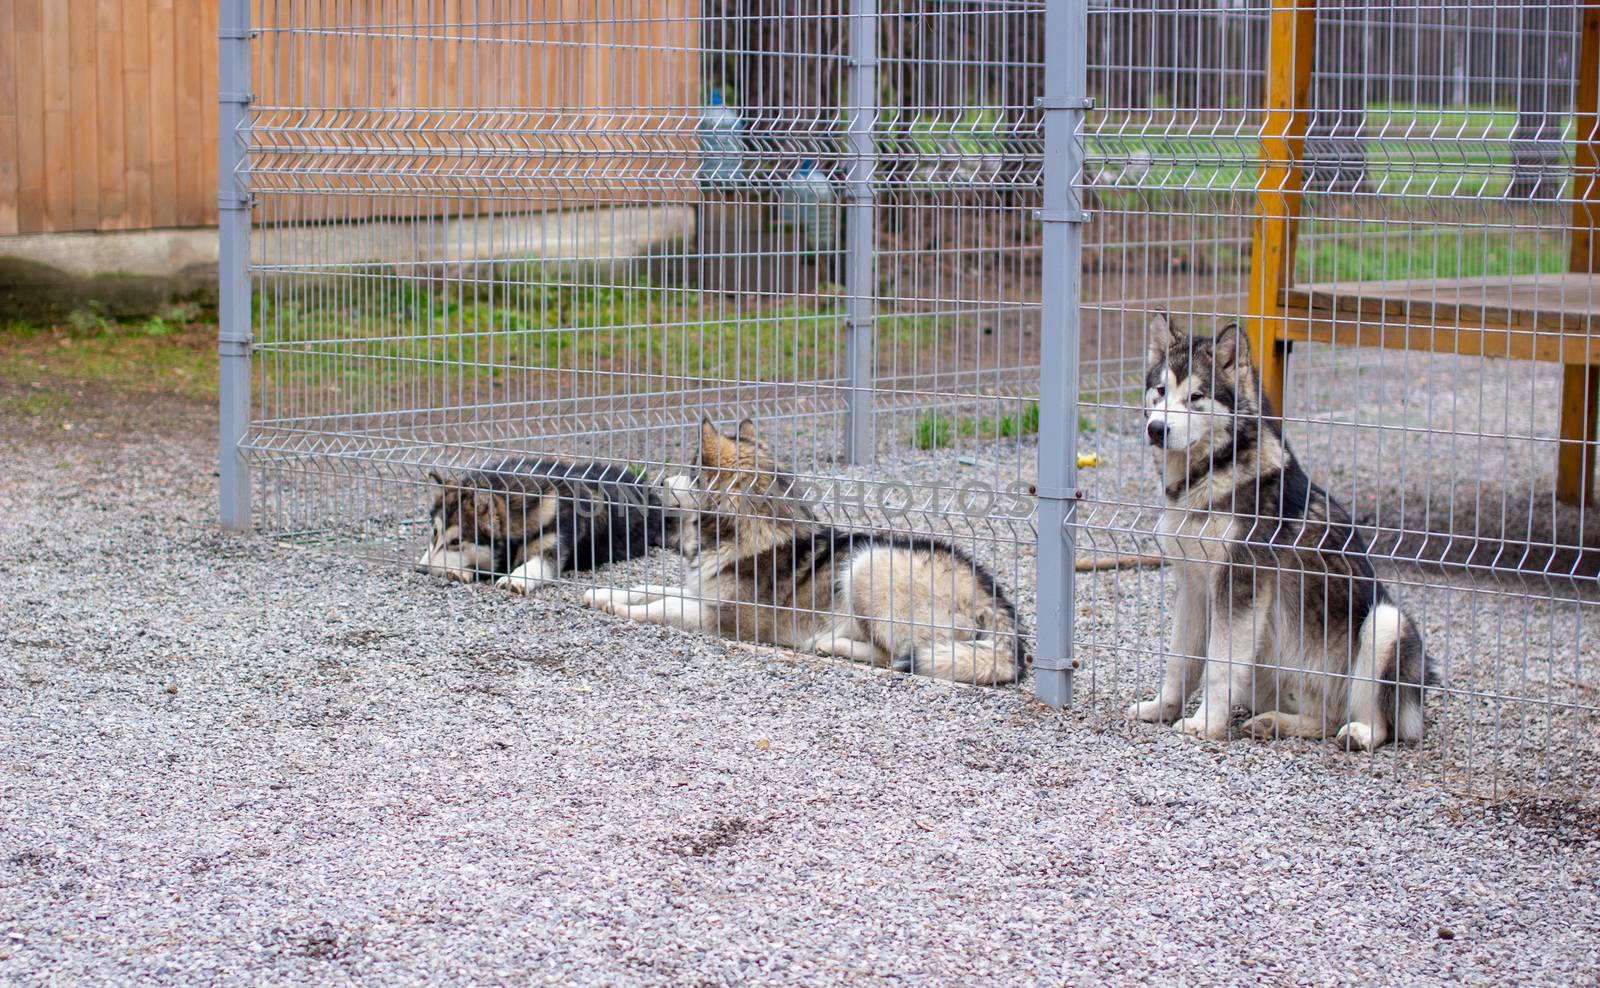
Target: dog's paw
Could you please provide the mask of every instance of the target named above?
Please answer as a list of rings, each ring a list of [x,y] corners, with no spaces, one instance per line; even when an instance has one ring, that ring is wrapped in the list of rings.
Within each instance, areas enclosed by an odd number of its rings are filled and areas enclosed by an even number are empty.
[[[1348,749],[1370,751],[1379,746],[1382,742],[1379,732],[1370,725],[1356,720],[1344,725],[1336,734],[1335,742]]]
[[[1177,731],[1181,733],[1213,740],[1222,740],[1227,738],[1227,726],[1224,722],[1220,727],[1208,724],[1207,719],[1202,711],[1191,717],[1178,720],[1174,726]]]
[[[1174,720],[1178,712],[1169,705],[1159,699],[1136,702],[1126,708],[1125,715],[1128,720],[1151,723],[1169,723]]]
[[[596,609],[608,611],[612,610],[614,598],[614,591],[609,588],[594,588],[584,592],[581,599],[583,606]]]
[[[1277,711],[1271,711],[1256,716],[1246,721],[1242,726],[1242,730],[1245,734],[1260,740],[1274,740],[1284,735]]]
[[[528,593],[540,585],[543,581],[531,579],[521,576],[509,575],[498,578],[495,582],[495,587],[520,595]]]

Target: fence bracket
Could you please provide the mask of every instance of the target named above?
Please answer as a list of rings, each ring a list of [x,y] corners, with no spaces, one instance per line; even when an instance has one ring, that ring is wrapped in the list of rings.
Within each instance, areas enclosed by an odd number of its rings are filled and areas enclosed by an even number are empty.
[[[1046,210],[1042,209],[1033,211],[1033,218],[1042,223],[1062,223],[1079,224],[1088,223],[1093,214],[1080,208],[1070,207],[1064,210]]]
[[[1044,96],[1036,99],[1034,105],[1038,108],[1044,110],[1070,110],[1083,111],[1092,110],[1095,105],[1093,98],[1083,97],[1054,97]]]

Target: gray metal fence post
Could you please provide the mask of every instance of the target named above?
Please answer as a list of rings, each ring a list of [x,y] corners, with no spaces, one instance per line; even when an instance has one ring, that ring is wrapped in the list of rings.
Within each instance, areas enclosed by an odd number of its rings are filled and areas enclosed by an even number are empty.
[[[219,15],[218,235],[219,239],[219,441],[220,519],[223,530],[244,531],[251,527],[251,488],[248,465],[240,449],[248,427],[250,404],[251,287],[249,273],[251,215],[244,145],[251,101],[250,0],[221,0]]]
[[[1044,120],[1042,237],[1043,277],[1041,304],[1041,393],[1038,478],[1038,645],[1034,668],[1036,697],[1057,708],[1071,702],[1072,673],[1080,666],[1073,652],[1075,534],[1072,527],[1077,498],[1077,432],[1081,227],[1087,218],[1075,183],[1082,180],[1082,120],[1086,108],[1087,0],[1047,0],[1045,20],[1045,95],[1039,102]]]
[[[846,417],[845,458],[848,463],[869,463],[875,458],[876,442],[874,407],[877,224],[874,183],[877,151],[874,130],[878,116],[878,78],[877,67],[879,20],[877,0],[851,0],[849,36],[849,103],[847,127],[848,166],[847,181],[845,358],[848,388]]]

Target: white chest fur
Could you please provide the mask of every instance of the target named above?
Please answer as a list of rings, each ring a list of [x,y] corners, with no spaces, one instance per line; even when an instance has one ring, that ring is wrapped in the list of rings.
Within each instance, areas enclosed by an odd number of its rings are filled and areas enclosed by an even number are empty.
[[[1162,512],[1156,527],[1157,542],[1162,555],[1174,565],[1180,567],[1189,565],[1207,567],[1223,563],[1228,558],[1229,542],[1236,537],[1237,519],[1232,514],[1199,510],[1168,508]]]

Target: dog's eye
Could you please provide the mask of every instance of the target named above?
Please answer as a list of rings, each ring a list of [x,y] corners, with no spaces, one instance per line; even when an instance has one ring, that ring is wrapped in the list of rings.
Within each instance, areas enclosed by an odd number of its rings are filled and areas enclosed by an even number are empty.
[[[1193,404],[1203,400],[1204,396],[1202,392],[1196,391],[1189,395],[1188,403]]]
[[[1159,385],[1155,389],[1155,393],[1158,398],[1166,397],[1166,390],[1165,386]]]

